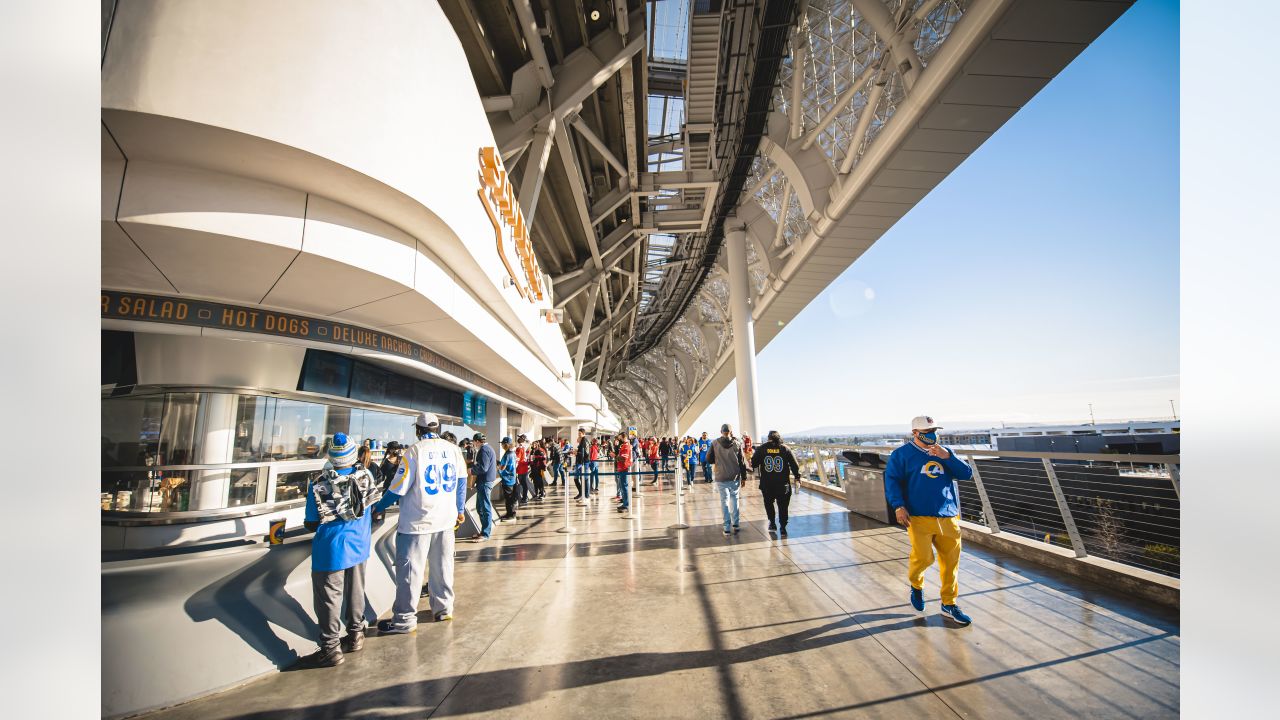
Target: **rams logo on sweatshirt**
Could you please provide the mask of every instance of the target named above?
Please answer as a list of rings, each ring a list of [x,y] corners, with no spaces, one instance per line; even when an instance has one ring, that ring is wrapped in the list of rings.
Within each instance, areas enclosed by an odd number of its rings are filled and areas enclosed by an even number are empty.
[[[936,478],[940,476],[944,473],[944,470],[940,463],[936,461],[928,461],[921,469],[921,473],[931,478]]]

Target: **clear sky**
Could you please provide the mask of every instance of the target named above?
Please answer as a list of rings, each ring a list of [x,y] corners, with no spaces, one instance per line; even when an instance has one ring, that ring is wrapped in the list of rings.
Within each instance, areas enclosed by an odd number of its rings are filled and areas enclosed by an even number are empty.
[[[793,320],[758,356],[761,428],[793,432],[823,426],[904,425],[917,413],[962,425],[1089,420],[1089,402],[1098,421],[1170,417],[1172,399],[1179,413],[1179,127],[1178,4],[1169,0],[1140,0]],[[690,428],[717,432],[721,421],[737,422],[736,390],[732,382]]]

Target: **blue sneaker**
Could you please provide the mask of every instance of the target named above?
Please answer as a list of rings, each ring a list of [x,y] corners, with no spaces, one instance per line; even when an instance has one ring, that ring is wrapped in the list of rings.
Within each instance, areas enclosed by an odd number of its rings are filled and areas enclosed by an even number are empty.
[[[915,610],[919,612],[923,612],[925,608],[922,589],[918,589],[912,588],[910,596],[910,601]]]
[[[961,611],[957,604],[941,605],[941,613],[945,616],[951,619],[962,626],[967,626],[971,624],[971,618]]]

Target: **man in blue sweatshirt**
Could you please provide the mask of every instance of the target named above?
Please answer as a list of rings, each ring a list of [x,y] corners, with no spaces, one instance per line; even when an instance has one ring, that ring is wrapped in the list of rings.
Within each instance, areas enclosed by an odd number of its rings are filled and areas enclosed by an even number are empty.
[[[932,565],[936,548],[941,582],[941,613],[961,625],[970,625],[971,619],[957,606],[958,587],[957,574],[961,548],[961,539],[958,521],[958,502],[953,484],[953,480],[971,480],[974,471],[950,450],[938,443],[937,430],[942,429],[930,416],[918,416],[912,420],[912,441],[894,450],[888,459],[884,476],[886,499],[894,511],[896,521],[908,529],[911,545],[908,577],[911,588],[910,602],[917,611],[923,612],[925,608],[922,589],[924,573]]]
[[[706,432],[703,432],[700,439],[697,440],[697,462],[701,465],[703,470],[704,480],[709,483],[712,481],[712,476],[711,467],[708,461],[708,453],[711,448],[711,443]],[[692,477],[690,481],[692,484]]]
[[[476,449],[474,462],[471,467],[471,473],[475,476],[477,511],[481,525],[480,532],[472,536],[472,541],[483,542],[491,537],[495,511],[492,502],[492,492],[495,485],[497,473],[497,461],[494,449],[485,442],[485,436],[478,432],[472,437]]]

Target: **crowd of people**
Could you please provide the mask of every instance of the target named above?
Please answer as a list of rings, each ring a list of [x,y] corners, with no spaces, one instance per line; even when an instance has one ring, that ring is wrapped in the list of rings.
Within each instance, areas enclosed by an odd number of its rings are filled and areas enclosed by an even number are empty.
[[[312,541],[312,586],[319,631],[318,649],[301,660],[313,667],[332,667],[364,646],[364,572],[371,548],[372,530],[392,504],[400,505],[395,542],[395,597],[391,617],[378,623],[380,635],[415,633],[424,578],[434,621],[452,620],[455,533],[465,520],[465,495],[475,489],[478,527],[471,540],[482,543],[491,537],[495,523],[517,521],[521,508],[544,501],[548,488],[574,481],[576,502],[585,505],[599,489],[600,463],[612,463],[618,514],[629,514],[632,493],[640,484],[659,485],[679,462],[692,483],[698,477],[715,486],[725,537],[740,532],[740,492],[756,476],[772,534],[788,537],[789,503],[801,474],[796,458],[777,431],[770,431],[765,442],[754,446],[749,436],[736,437],[730,424],[721,425],[719,437],[640,437],[633,431],[593,436],[580,427],[574,444],[565,438],[502,437],[497,453],[481,432],[459,442],[432,413],[421,413],[413,422],[418,441],[406,447],[395,441],[387,444],[382,462],[373,463],[371,450],[338,432],[328,444],[326,467],[308,487],[303,524],[315,534]],[[912,440],[891,453],[885,470],[885,495],[898,523],[907,528],[911,546],[908,571],[909,603],[923,613],[923,575],[937,557],[942,584],[942,614],[963,626],[972,620],[957,607],[957,571],[961,546],[954,481],[972,479],[971,467],[937,440],[938,425],[928,415],[912,420]],[[491,497],[499,482],[505,513],[497,515]]]

